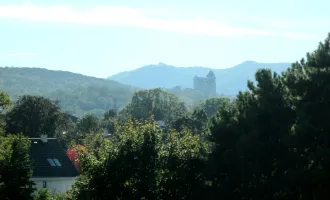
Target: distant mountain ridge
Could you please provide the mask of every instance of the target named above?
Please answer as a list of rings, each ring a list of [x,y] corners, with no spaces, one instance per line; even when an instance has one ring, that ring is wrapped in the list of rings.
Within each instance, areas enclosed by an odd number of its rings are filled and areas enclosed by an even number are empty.
[[[84,113],[91,112],[101,117],[105,111],[115,108],[116,109],[120,109],[127,105],[131,100],[134,93],[135,92],[144,88],[137,87],[123,84],[116,81],[88,76],[67,71],[50,70],[42,68],[20,67],[0,67],[0,88],[10,95],[11,99],[15,101],[20,96],[26,94],[43,96],[55,100],[59,100],[61,108],[73,115],[77,117],[82,117]],[[198,102],[204,98],[198,91],[191,89],[171,88],[164,91],[177,95],[188,107]]]
[[[196,76],[205,77],[210,70],[212,70],[216,77],[217,93],[227,95],[235,95],[238,91],[246,89],[247,80],[254,80],[254,75],[257,70],[263,68],[271,69],[274,72],[280,73],[286,70],[292,63],[260,63],[252,61],[246,61],[231,68],[221,69],[213,69],[205,67],[177,67],[161,63],[154,65],[147,65],[135,70],[123,72],[114,75],[108,78],[110,79],[125,84],[148,89],[153,88],[172,88],[178,86],[185,88],[193,88],[193,77]]]

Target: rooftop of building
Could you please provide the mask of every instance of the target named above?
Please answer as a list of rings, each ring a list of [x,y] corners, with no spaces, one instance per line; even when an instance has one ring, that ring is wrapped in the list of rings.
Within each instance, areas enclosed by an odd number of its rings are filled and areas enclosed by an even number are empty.
[[[40,138],[30,138],[31,142],[30,157],[32,161],[33,173],[32,177],[75,177],[79,174],[77,170],[66,154],[66,152],[55,138],[48,138],[44,139]]]

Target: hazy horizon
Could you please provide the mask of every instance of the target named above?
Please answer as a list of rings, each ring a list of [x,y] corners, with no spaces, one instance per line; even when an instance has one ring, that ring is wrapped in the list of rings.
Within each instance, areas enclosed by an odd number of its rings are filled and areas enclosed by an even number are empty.
[[[327,10],[330,4],[326,1],[311,2],[307,1],[303,2],[295,0],[289,2],[283,1],[265,2],[260,0],[232,2],[209,0],[203,2],[191,1],[182,1],[178,2],[170,1],[158,2],[147,0],[138,1],[124,0],[119,3],[109,3],[103,0],[95,1],[50,1],[32,0],[28,1],[12,0],[0,0],[0,23],[1,27],[0,66],[36,67],[57,70],[69,71],[95,77],[106,78],[119,72],[132,70],[150,64],[156,64],[160,62],[179,67],[199,66],[217,69],[229,68],[248,60],[264,63],[273,63],[294,62],[305,56],[306,52],[310,52],[326,37],[330,23],[330,16]]]
[[[10,67],[17,68],[29,68],[44,69],[57,71],[61,71],[75,73],[83,75],[97,78],[101,78],[106,79],[111,77],[112,76],[117,75],[121,73],[128,72],[140,69],[141,68],[153,65],[158,66],[161,64],[165,64],[165,65],[177,68],[195,68],[193,67],[200,68],[205,68],[213,70],[224,70],[230,68],[232,68],[244,63],[249,62],[253,62],[261,64],[281,64],[292,63],[290,62],[286,62],[270,63],[272,62],[267,63],[263,63],[256,61],[252,61],[248,60],[239,63],[233,66],[228,67],[219,69],[207,67],[208,66],[176,66],[166,63],[161,62],[157,63],[148,64],[138,67],[134,69],[127,70],[116,72],[118,73],[107,75],[109,76],[102,77],[98,77],[87,74],[85,74],[78,72],[74,72],[69,70],[63,69],[51,69],[43,67],[25,66],[0,66],[0,68]],[[202,77],[205,74],[201,74]]]

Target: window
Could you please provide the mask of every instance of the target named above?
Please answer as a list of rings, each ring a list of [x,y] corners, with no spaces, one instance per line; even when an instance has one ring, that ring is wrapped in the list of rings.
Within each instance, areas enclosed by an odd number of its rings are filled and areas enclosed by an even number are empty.
[[[55,166],[60,167],[62,166],[58,159],[47,159],[48,163],[53,167],[57,167]]]
[[[56,166],[60,166],[58,167],[62,166],[58,159],[53,159],[54,163],[55,161]]]
[[[51,159],[47,159],[47,160],[52,167],[56,166],[53,160]]]
[[[47,188],[47,182],[45,181],[43,181],[43,188]]]

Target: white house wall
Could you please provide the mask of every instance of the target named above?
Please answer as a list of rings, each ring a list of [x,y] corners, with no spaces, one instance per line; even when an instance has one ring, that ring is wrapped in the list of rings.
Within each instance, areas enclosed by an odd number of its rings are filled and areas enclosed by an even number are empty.
[[[43,184],[45,180],[46,184],[46,185],[48,189],[54,193],[63,193],[69,190],[71,187],[74,181],[74,177],[64,178],[60,178],[60,177],[58,178],[32,178],[32,182],[33,180],[36,185],[34,186],[38,189],[43,188]]]

